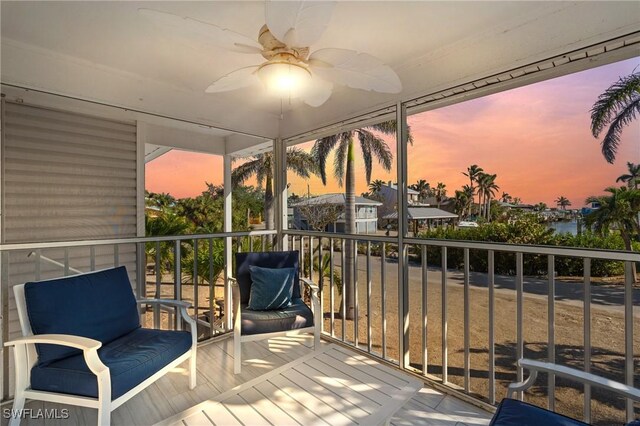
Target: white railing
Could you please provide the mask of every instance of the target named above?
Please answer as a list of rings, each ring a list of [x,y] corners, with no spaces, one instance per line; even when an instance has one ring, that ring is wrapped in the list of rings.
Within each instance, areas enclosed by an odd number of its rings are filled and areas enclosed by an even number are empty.
[[[634,289],[632,264],[640,261],[639,253],[545,246],[516,245],[479,242],[403,238],[405,252],[397,255],[398,237],[322,233],[287,230],[289,247],[299,250],[306,274],[320,285],[325,320],[323,332],[325,336],[392,363],[399,367],[489,404],[496,404],[503,396],[509,381],[523,381],[523,369],[515,361],[532,355],[527,335],[546,333],[546,341],[536,355],[552,362],[578,363],[586,373],[603,360],[602,353],[594,360],[592,356],[592,323],[611,316],[600,313],[601,304],[615,305],[615,313],[621,317],[622,338],[612,344],[608,356],[622,358],[614,361],[622,365],[621,371],[608,371],[619,381],[634,386],[634,358],[638,361],[637,341],[634,355],[634,325],[640,318],[637,306],[640,302],[640,289]],[[556,330],[564,324],[556,324],[557,306],[561,307],[564,316],[566,303],[558,299],[569,297],[572,313],[579,313],[585,320],[573,330],[582,337],[581,344],[569,347],[563,339],[563,354],[557,352]],[[345,321],[346,309],[335,282],[338,277],[345,282],[345,244],[357,245],[359,253],[353,263],[355,302],[353,319]],[[616,288],[593,286],[591,276],[592,262],[618,262],[623,271],[623,284]],[[549,409],[563,409],[572,404],[564,388],[561,396],[556,395],[556,377],[550,373],[544,391]],[[581,284],[567,284],[556,277],[556,265],[567,259],[582,266]],[[515,311],[515,334],[511,342],[497,341],[497,321],[503,313]],[[569,413],[591,422],[593,400],[589,384],[580,389],[583,394],[582,413]],[[633,400],[628,398],[619,411],[623,421],[635,419]],[[534,301],[544,309],[537,318],[525,318],[525,304]],[[328,256],[329,269],[339,271],[337,276],[318,271],[317,262],[307,261]],[[453,317],[462,323],[458,331],[463,341],[453,349],[451,329]],[[496,259],[513,263],[510,275],[496,274]],[[470,255],[484,257],[486,266],[481,272],[471,270]],[[542,278],[525,276],[525,268],[533,264],[543,267]],[[502,348],[501,359],[500,374],[507,379],[497,381],[496,348],[499,342]],[[486,351],[486,362],[480,365],[472,363],[472,354]],[[460,311],[450,312],[452,302],[458,302],[461,297]],[[450,264],[454,251],[459,251],[460,263]],[[432,294],[437,294],[436,313],[428,312],[434,304]],[[480,328],[484,334],[482,345],[477,341]],[[546,320],[543,329],[533,330],[542,320]],[[476,303],[480,294],[487,308]],[[450,357],[455,357],[459,365],[451,365]],[[429,338],[435,330],[441,339]],[[573,289],[574,294],[566,295],[568,285]],[[567,356],[568,351],[579,355]],[[616,353],[614,347],[624,348]],[[398,284],[398,276],[405,278]],[[453,291],[457,299],[450,299]],[[599,307],[595,314],[592,306]]]

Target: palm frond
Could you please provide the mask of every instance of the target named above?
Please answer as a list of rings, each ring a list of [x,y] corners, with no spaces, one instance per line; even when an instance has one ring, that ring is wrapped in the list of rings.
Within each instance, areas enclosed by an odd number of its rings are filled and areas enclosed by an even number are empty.
[[[311,174],[318,174],[318,169],[317,164],[314,160],[314,157],[310,154],[298,148],[289,148],[286,155],[287,163],[287,167],[300,177],[309,178]]]
[[[253,160],[248,161],[242,164],[233,170],[232,175],[232,184],[235,186],[243,184],[249,178],[254,175],[259,175],[264,173],[263,169],[264,163],[262,155],[253,157]]]
[[[640,73],[634,73],[621,79],[612,85],[603,93],[598,98],[591,110],[591,128],[593,136],[597,138],[607,124],[612,120],[615,115],[619,115],[618,112],[622,110],[635,98],[640,94]]]
[[[393,159],[393,155],[389,147],[386,142],[381,138],[376,136],[372,133],[365,130],[360,130],[359,132],[363,133],[367,136],[364,139],[369,146],[370,151],[373,158],[374,156],[386,171],[390,171],[392,166]]]
[[[315,162],[317,166],[322,182],[326,185],[327,180],[326,169],[326,165],[329,154],[339,141],[339,135],[333,135],[327,137],[316,140],[313,147],[311,151],[311,155]]]
[[[365,176],[367,184],[369,184],[371,180],[372,166],[372,156],[371,147],[367,139],[370,136],[374,135],[370,132],[361,130],[357,132],[362,152],[362,155],[365,168]]]
[[[636,96],[634,100],[624,107],[611,122],[610,126],[604,138],[601,143],[602,153],[606,160],[610,163],[614,162],[620,142],[620,138],[623,128],[633,121],[640,112],[640,96]]]
[[[339,143],[336,152],[334,160],[334,175],[338,181],[339,187],[343,185],[345,174],[345,163],[349,145],[352,141],[352,136],[351,132],[347,132],[339,134]]]

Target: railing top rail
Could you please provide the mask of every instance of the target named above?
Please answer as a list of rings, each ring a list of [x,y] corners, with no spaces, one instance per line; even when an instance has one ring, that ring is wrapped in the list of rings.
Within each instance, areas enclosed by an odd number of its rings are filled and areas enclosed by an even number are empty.
[[[65,241],[61,242],[26,243],[4,244],[0,244],[0,252],[45,249],[60,248],[81,247],[109,245],[132,244],[154,242],[181,241],[198,240],[216,238],[253,236],[270,235],[274,235],[278,232],[274,230],[260,230],[258,231],[226,232],[207,234],[196,234],[184,235],[123,238],[90,240]]]
[[[586,248],[514,244],[460,240],[429,239],[415,238],[405,238],[403,243],[411,245],[430,246],[457,248],[465,248],[479,250],[491,250],[499,252],[518,253],[541,255],[553,255],[563,257],[572,257],[623,261],[640,262],[640,253]],[[389,237],[376,235],[358,234],[343,234],[327,232],[292,230],[286,230],[284,234],[304,236],[311,236],[319,238],[328,238],[363,241],[392,243],[397,243],[397,237]]]

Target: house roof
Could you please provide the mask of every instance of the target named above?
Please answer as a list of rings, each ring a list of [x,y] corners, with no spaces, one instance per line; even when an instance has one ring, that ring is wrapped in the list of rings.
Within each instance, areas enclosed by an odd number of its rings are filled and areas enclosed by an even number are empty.
[[[572,63],[555,74],[575,71],[582,55],[586,68],[608,62],[607,49],[593,47],[618,37],[632,37],[638,29],[637,2],[425,2],[405,1],[383,2],[337,1],[330,22],[321,38],[310,47],[312,52],[325,48],[342,48],[372,54],[397,72],[402,83],[401,93],[376,93],[337,85],[326,103],[316,109],[296,100],[283,102],[270,96],[259,85],[209,96],[203,92],[209,84],[237,69],[262,63],[261,56],[227,51],[198,40],[189,39],[170,28],[160,30],[139,16],[138,7],[151,8],[189,17],[240,33],[255,40],[265,20],[265,1],[181,2],[38,2],[3,2],[1,21],[2,74],[3,90],[9,100],[17,98],[58,108],[73,106],[88,114],[104,110],[107,104],[123,108],[122,114],[131,120],[154,120],[170,126],[186,125],[194,134],[203,133],[203,147],[214,147],[226,155],[266,142],[234,137],[241,132],[269,139],[290,137],[394,106],[399,103],[444,90],[463,90],[475,80],[501,80],[500,76],[530,74],[538,61],[551,61],[546,69],[554,68],[553,58],[569,55],[558,64]],[[631,43],[621,56],[632,57],[638,53]],[[224,130],[221,135],[209,134],[208,125]],[[91,100],[96,104],[78,104],[72,98]],[[46,95],[38,91],[63,95],[67,98]],[[174,140],[191,140],[176,134]],[[529,77],[516,86],[536,79]],[[575,52],[590,49],[588,55]]]
[[[386,186],[392,189],[397,191],[397,184],[393,183],[388,183],[383,185]],[[410,188],[407,188],[407,193],[410,194],[419,194],[419,192],[414,190]]]
[[[425,207],[408,207],[407,211],[409,220],[439,219],[449,219],[458,218],[458,215],[437,208]],[[384,216],[383,219],[397,220],[398,216],[397,211]]]
[[[311,198],[303,200],[293,205],[293,207],[309,205],[328,204],[337,204],[344,205],[346,201],[345,200],[345,194],[341,193],[334,193],[330,194],[326,194]],[[361,205],[380,206],[384,203],[359,196],[355,196],[355,205]]]

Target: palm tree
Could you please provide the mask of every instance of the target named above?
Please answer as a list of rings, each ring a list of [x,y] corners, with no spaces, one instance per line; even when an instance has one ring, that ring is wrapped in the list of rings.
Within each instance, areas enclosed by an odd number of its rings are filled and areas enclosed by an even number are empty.
[[[470,187],[475,191],[474,181],[475,182],[477,182],[477,180],[481,175],[483,173],[483,169],[476,164],[472,164],[474,165],[470,165],[467,169],[467,173],[463,172],[461,173],[469,178],[470,182]],[[472,196],[472,206],[475,201],[473,194]]]
[[[562,210],[566,210],[566,207],[570,206],[573,204],[567,198],[563,196],[559,196],[555,201],[556,205],[562,209]]]
[[[438,182],[436,187],[434,190],[434,192],[437,204],[437,207],[440,208],[442,202],[446,196],[447,192],[445,183],[439,182]]]
[[[176,199],[169,193],[157,193],[149,192],[148,197],[149,205],[156,207],[161,210],[164,211],[171,208],[175,206]]]
[[[540,202],[534,207],[536,211],[541,212],[545,211],[547,208],[548,207],[546,203],[542,202]]]
[[[502,202],[506,203],[510,203],[513,201],[513,197],[509,194],[505,192],[502,192],[501,199]]]
[[[420,179],[414,184],[410,185],[410,188],[418,192],[420,201],[424,201],[426,198],[430,196],[432,191],[430,185],[426,180],[422,179]]]
[[[466,197],[467,203],[464,210],[468,211],[468,215],[471,215],[471,210],[473,205],[474,189],[474,188],[469,185],[465,185],[462,187],[462,191]]]
[[[313,158],[318,167],[321,180],[326,186],[327,176],[327,162],[329,154],[335,149],[335,157],[333,167],[333,173],[339,184],[345,186],[345,232],[349,234],[356,234],[355,187],[355,138],[359,143],[365,167],[366,182],[370,185],[374,157],[385,170],[390,172],[392,165],[393,155],[387,143],[373,132],[381,133],[385,135],[395,135],[397,128],[396,121],[392,120],[374,125],[341,133],[316,140],[311,152]],[[353,268],[355,257],[355,247],[351,244],[346,244],[345,251],[345,273],[343,298],[347,319],[353,319],[355,303]],[[410,136],[409,141],[413,141]]]
[[[374,195],[381,191],[383,186],[385,185],[385,182],[379,179],[376,179],[369,184],[369,190],[371,195]]]
[[[478,192],[481,196],[484,202],[483,206],[484,206],[483,210],[485,218],[489,221],[490,219],[490,213],[491,201],[499,187],[495,182],[497,175],[493,174],[481,173],[477,179],[478,185]]]
[[[604,93],[600,95],[591,110],[591,130],[594,137],[598,138],[601,132],[608,126],[609,126],[604,138],[601,143],[603,156],[610,163],[614,162],[623,128],[631,123],[640,111],[640,72],[635,72],[630,75],[619,79],[616,83],[612,84]]]
[[[599,233],[604,235],[608,234],[611,228],[616,228],[620,233],[627,251],[632,251],[632,239],[636,237],[640,231],[640,227],[636,219],[640,211],[640,190],[623,187],[618,188],[614,187],[610,187],[604,190],[612,195],[598,196],[592,196],[586,199],[586,203],[599,203],[600,207],[594,210],[585,217],[585,223]],[[633,268],[634,283],[637,281],[635,263],[634,261]]]
[[[260,187],[265,181],[265,197],[264,210],[265,224],[267,229],[274,229],[273,198],[273,188],[274,164],[273,153],[269,152],[254,156],[248,161],[235,168],[232,173],[232,182],[234,186],[241,185],[250,177],[255,176]],[[309,178],[311,174],[318,174],[317,166],[311,155],[297,148],[288,148],[286,156],[286,160],[287,168],[299,176],[305,178]]]
[[[619,181],[628,183],[629,188],[638,189],[640,182],[640,164],[635,164],[627,161],[628,173],[622,175],[617,178],[615,182],[619,182]]]
[[[456,190],[454,198],[454,211],[458,215],[461,220],[465,215],[466,210],[468,207],[471,201],[469,194],[463,190]]]

